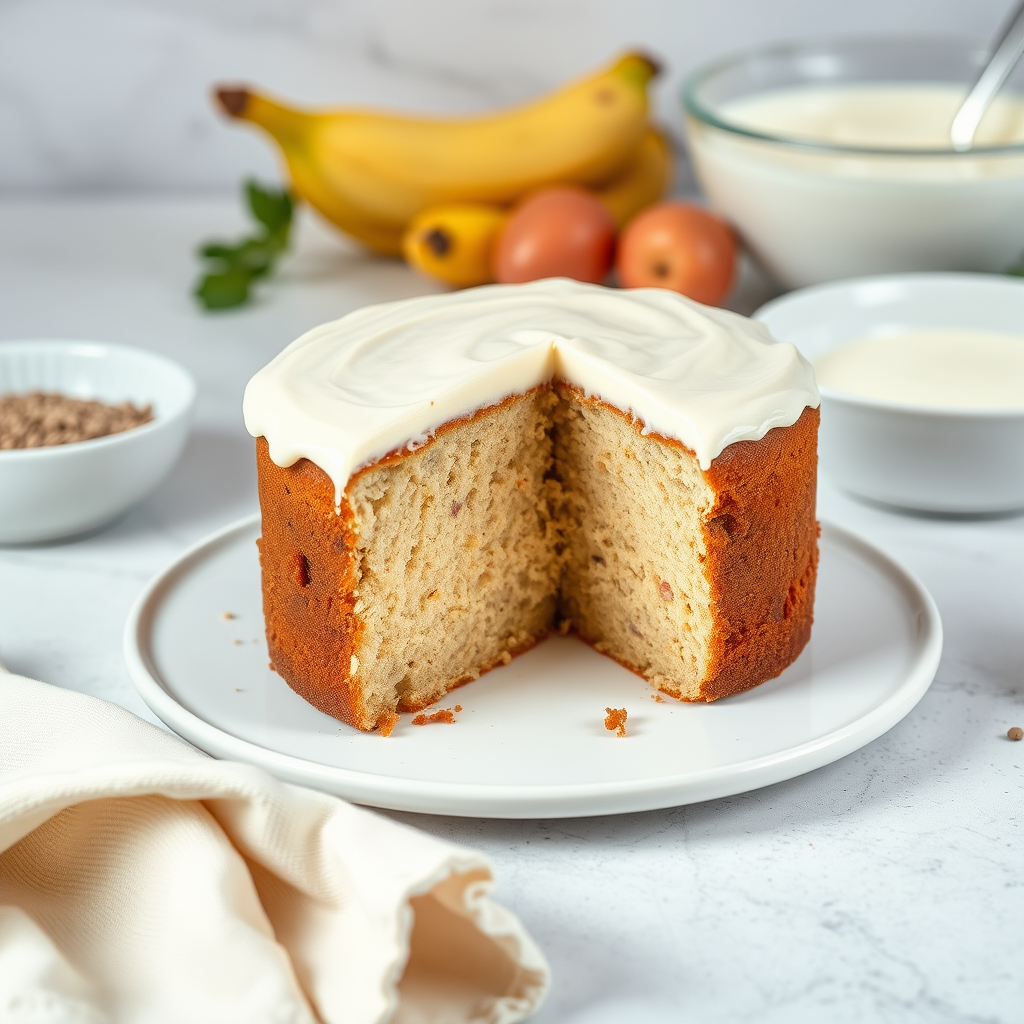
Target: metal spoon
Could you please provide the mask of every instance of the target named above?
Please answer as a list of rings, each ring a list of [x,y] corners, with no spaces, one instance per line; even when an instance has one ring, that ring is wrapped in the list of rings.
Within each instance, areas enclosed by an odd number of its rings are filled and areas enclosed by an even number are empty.
[[[1024,52],[1024,1],[1017,8],[997,44],[988,63],[958,111],[952,123],[950,135],[952,147],[955,151],[963,152],[971,149],[978,126],[987,109]]]

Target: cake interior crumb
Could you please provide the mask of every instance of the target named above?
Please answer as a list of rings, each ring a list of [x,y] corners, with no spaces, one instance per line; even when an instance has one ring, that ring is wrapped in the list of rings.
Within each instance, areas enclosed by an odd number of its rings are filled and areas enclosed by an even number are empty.
[[[140,408],[128,401],[113,406],[99,401],[76,399],[59,393],[34,391],[24,394],[0,394],[0,450],[22,449],[53,446],[90,440],[136,428],[153,419],[151,404]]]
[[[237,616],[234,612],[226,611],[222,615],[222,619],[227,620],[233,620],[237,618]]]
[[[625,708],[617,709],[606,707],[607,714],[604,721],[605,728],[610,731],[615,731],[618,737],[623,737],[627,734],[625,725],[627,718],[627,711]]]

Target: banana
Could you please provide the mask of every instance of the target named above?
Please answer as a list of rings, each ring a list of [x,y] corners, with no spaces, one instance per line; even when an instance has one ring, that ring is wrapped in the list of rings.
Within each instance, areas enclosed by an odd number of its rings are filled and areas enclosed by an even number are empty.
[[[620,229],[640,210],[660,200],[670,186],[672,174],[672,157],[668,142],[662,133],[652,127],[644,137],[633,159],[621,175],[601,188],[595,190],[595,194],[606,206]]]
[[[429,208],[417,215],[410,224],[403,238],[403,253],[410,264],[421,272],[453,287],[469,287],[494,281],[491,261],[494,247],[509,213],[507,209],[492,204],[460,203]],[[670,180],[671,158],[669,147],[663,135],[654,128],[649,128],[631,162],[619,177],[593,193],[608,207],[619,229],[640,210],[662,198]]]
[[[536,187],[558,183],[597,186],[617,176],[631,160],[647,130],[647,85],[658,69],[650,59],[630,52],[614,63],[535,102],[482,117],[454,119],[405,117],[355,108],[311,112],[294,109],[247,88],[220,88],[215,95],[229,115],[251,122],[270,134],[281,148],[296,192],[336,225],[377,251],[397,254],[405,227],[421,210],[453,202],[509,204]]]
[[[470,287],[493,281],[491,261],[494,244],[508,216],[506,209],[489,204],[463,203],[430,208],[413,218],[403,238],[403,255],[413,267],[423,273],[455,288]]]

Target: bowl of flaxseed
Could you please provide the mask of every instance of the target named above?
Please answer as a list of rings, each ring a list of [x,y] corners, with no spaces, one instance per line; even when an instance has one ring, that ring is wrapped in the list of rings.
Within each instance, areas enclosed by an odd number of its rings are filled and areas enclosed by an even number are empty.
[[[68,538],[91,531],[114,520],[154,490],[177,461],[186,440],[196,389],[191,376],[173,361],[138,348],[86,341],[31,340],[0,342],[0,544],[43,542]]]

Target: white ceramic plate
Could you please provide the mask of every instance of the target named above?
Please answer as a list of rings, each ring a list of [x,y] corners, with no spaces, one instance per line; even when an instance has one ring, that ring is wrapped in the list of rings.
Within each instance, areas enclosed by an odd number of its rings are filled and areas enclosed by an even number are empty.
[[[875,739],[903,718],[921,698],[934,677],[942,650],[942,626],[933,600],[919,583],[881,552],[838,528],[824,523],[813,639],[785,674],[750,691],[712,704],[657,702],[649,684],[572,638],[554,638],[447,697],[438,707],[463,706],[455,723],[414,726],[406,714],[388,739],[353,730],[311,707],[270,670],[262,632],[261,598],[256,547],[260,524],[255,516],[228,528],[189,551],[152,583],[138,601],[125,628],[125,653],[131,677],[149,706],[175,732],[215,756],[254,763],[289,781],[330,791],[359,803],[418,812],[511,818],[595,815],[674,806],[742,792],[791,778],[839,759]],[[621,739],[603,727],[606,706],[628,709],[627,735]]]

